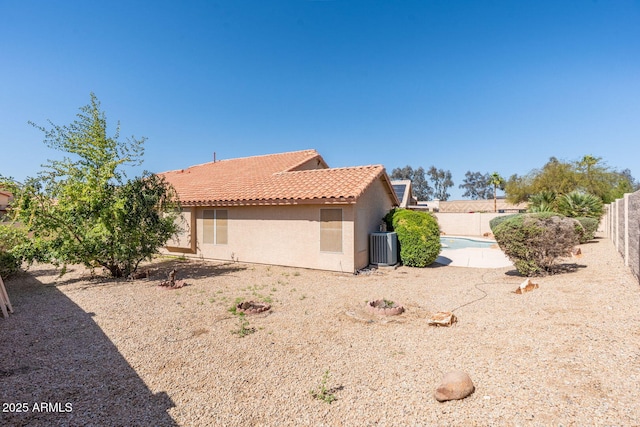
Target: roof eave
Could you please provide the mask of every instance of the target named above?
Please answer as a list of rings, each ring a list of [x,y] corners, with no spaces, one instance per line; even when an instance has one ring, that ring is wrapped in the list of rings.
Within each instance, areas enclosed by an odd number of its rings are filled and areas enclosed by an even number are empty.
[[[321,198],[299,199],[294,198],[278,199],[266,199],[244,200],[203,200],[181,201],[181,205],[185,207],[225,207],[258,206],[282,206],[305,205],[310,205],[347,204],[356,204],[357,197],[332,197],[330,198]]]

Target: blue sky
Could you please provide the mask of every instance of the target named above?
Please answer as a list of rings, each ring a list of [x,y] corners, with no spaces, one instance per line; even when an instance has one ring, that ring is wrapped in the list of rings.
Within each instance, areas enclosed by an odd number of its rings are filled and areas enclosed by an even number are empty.
[[[120,120],[122,136],[147,137],[144,168],[155,173],[211,161],[214,153],[221,159],[314,148],[334,167],[382,163],[389,170],[406,165],[449,169],[453,175],[452,199],[459,198],[465,171],[498,172],[506,177],[541,167],[552,155],[563,160],[576,160],[587,154],[601,157],[612,169],[631,169],[633,176],[640,179],[640,0],[408,1],[269,1],[265,0],[191,1],[66,1],[0,0],[0,173],[20,180],[37,174],[45,160],[62,156],[43,145],[43,134],[26,122],[69,124],[94,91],[112,127]]]

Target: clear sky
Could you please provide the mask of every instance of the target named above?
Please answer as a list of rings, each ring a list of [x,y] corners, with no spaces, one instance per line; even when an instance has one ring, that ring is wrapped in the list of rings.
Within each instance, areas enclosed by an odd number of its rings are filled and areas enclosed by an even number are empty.
[[[37,174],[45,160],[61,156],[43,145],[43,134],[27,123],[68,125],[95,92],[112,127],[120,120],[122,136],[147,137],[144,169],[160,172],[211,161],[215,151],[220,159],[316,148],[331,167],[382,164],[389,170],[407,165],[449,169],[453,175],[452,199],[460,198],[465,171],[497,172],[506,177],[541,167],[552,155],[562,160],[577,160],[587,153],[602,158],[612,169],[631,169],[633,176],[640,179],[640,1],[636,0],[490,0],[352,1],[344,0],[100,1],[0,0],[0,173],[20,180]]]

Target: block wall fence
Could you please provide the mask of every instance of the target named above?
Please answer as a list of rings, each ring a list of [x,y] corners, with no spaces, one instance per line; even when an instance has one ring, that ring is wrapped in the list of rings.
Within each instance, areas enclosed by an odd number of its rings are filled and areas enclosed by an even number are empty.
[[[625,194],[623,198],[619,199],[605,206],[606,210],[603,220],[603,224],[607,237],[612,240],[617,250],[623,258],[625,263],[631,270],[636,277],[640,282],[640,191],[635,191],[637,192]]]

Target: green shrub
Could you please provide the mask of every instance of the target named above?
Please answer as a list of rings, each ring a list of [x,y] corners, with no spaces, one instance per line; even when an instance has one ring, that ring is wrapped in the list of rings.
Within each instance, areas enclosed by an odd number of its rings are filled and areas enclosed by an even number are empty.
[[[584,233],[580,240],[580,243],[585,243],[594,239],[595,238],[595,234],[598,228],[599,224],[599,220],[595,218],[583,217],[577,217],[576,220],[581,224],[584,229]]]
[[[555,192],[545,190],[537,194],[531,195],[528,200],[529,206],[528,211],[532,213],[545,212],[557,212],[557,196]]]
[[[440,237],[440,229],[436,218],[429,213],[402,209],[397,209],[390,213],[392,220],[392,229],[397,233],[400,247],[400,259],[404,265],[415,267],[426,267],[434,262],[441,250]]]
[[[494,230],[494,235],[501,249],[511,260],[520,274],[527,276],[547,275],[554,272],[554,265],[559,258],[570,256],[573,248],[578,244],[583,228],[578,221],[553,213],[532,213],[514,216],[500,223]]]
[[[559,197],[557,204],[557,212],[572,218],[585,217],[595,218],[599,219],[603,215],[604,207],[602,200],[598,197],[594,195],[577,191],[573,191]]]
[[[19,268],[22,262],[22,257],[18,254],[16,250],[18,246],[27,240],[26,232],[22,229],[9,224],[0,224],[0,276],[7,277],[15,273]]]
[[[510,215],[506,215],[498,216],[490,220],[489,224],[491,229],[494,233],[494,229],[501,223],[506,220],[514,217],[521,214],[508,214]]]

